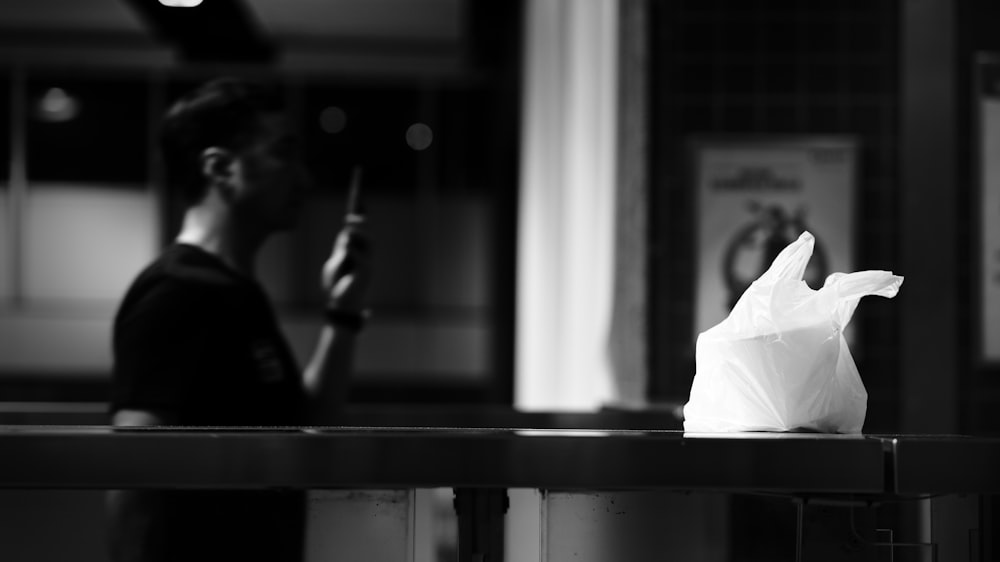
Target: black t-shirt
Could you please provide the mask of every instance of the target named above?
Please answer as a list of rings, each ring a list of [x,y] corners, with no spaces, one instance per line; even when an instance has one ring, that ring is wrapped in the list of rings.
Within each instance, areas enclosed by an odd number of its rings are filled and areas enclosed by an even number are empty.
[[[179,425],[298,425],[304,422],[304,398],[299,371],[265,293],[256,282],[229,269],[220,259],[192,245],[174,244],[140,274],[128,290],[115,319],[113,338],[114,361],[112,407],[164,411],[174,414]]]
[[[298,367],[266,295],[257,283],[228,268],[220,259],[192,245],[174,244],[140,274],[126,293],[114,322],[113,341],[114,359],[111,410],[140,409],[168,414],[178,426],[299,426],[305,422],[305,398]],[[303,493],[283,491],[184,491],[146,493],[141,513],[128,516],[148,517],[157,530],[145,538],[147,550],[156,550],[156,560],[301,560],[305,502]],[[120,532],[113,536],[114,548],[127,550],[144,545],[133,544],[138,538]],[[128,522],[116,522],[116,529],[128,528]]]

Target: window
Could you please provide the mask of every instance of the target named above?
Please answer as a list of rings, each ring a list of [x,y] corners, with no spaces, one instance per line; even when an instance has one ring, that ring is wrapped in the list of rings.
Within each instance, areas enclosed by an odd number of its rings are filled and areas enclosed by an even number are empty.
[[[26,85],[27,147],[27,173],[29,181],[37,185],[48,183],[98,184],[105,186],[145,187],[148,178],[147,169],[148,154],[147,145],[149,88],[148,81],[142,76],[117,76],[113,75],[77,76],[53,70],[29,72]]]
[[[25,152],[27,188],[20,212],[20,291],[27,302],[49,302],[60,301],[116,303],[139,268],[150,259],[156,247],[156,210],[148,186],[148,82],[143,75],[127,76],[97,74],[83,76],[56,70],[28,70],[25,85]]]

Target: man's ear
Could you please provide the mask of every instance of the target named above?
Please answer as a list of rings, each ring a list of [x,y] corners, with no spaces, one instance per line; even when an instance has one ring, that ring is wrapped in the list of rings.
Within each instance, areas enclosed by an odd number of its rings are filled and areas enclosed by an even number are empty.
[[[231,151],[223,148],[213,146],[203,150],[200,157],[202,174],[210,188],[217,188],[221,190],[222,194],[228,198],[232,195],[233,185],[231,179],[232,178],[234,157]]]

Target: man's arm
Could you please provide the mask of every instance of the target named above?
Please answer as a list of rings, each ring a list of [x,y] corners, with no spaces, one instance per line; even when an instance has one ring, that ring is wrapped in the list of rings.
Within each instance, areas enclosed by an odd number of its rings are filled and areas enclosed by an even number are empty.
[[[321,277],[322,286],[327,295],[326,312],[327,321],[320,332],[315,350],[303,374],[303,380],[310,403],[309,414],[310,422],[321,425],[334,423],[346,400],[353,367],[356,341],[365,319],[364,302],[371,276],[369,244],[359,224],[352,224],[343,229],[338,235],[330,257],[324,265]]]
[[[335,425],[338,416],[342,411],[347,398],[353,367],[354,350],[356,335],[341,327],[325,325],[321,330],[311,359],[304,372],[304,381],[309,402],[309,422],[318,425]]]
[[[155,491],[138,489],[108,490],[105,497],[108,520],[109,553],[113,562],[161,562],[164,558],[164,542],[162,524],[158,520],[162,512],[161,499]],[[133,409],[124,409],[116,411],[112,417],[112,425],[123,427],[169,425],[172,417],[164,412]]]

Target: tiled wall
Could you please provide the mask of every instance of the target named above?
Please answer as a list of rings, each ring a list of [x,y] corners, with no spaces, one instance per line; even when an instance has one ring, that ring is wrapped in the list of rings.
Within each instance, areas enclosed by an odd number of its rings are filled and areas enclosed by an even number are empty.
[[[682,0],[651,3],[651,166],[652,288],[653,301],[651,391],[654,399],[685,401],[695,369],[693,339],[695,195],[686,158],[686,143],[696,135],[847,135],[859,140],[859,171],[855,195],[855,269],[892,269],[897,258],[898,168],[896,160],[898,87],[898,2],[894,0],[818,0],[806,2],[789,0]],[[896,328],[898,306],[883,299],[866,299],[852,322],[861,336],[851,348],[870,393],[869,421],[865,429],[890,426],[896,420],[895,386],[898,378]]]

